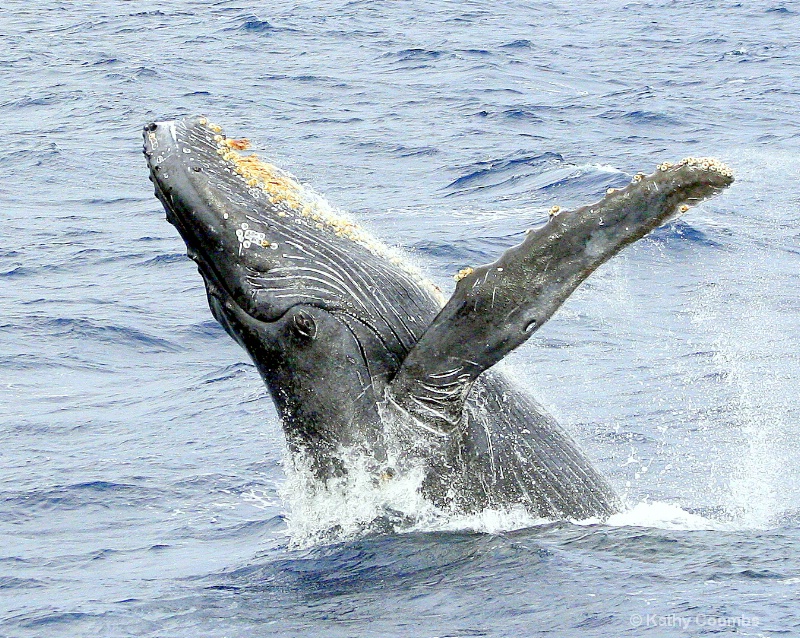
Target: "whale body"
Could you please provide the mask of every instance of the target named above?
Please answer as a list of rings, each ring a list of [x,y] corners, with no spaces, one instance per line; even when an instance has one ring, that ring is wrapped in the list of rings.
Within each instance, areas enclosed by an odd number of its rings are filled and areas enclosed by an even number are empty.
[[[565,213],[553,208],[549,221],[491,264],[459,272],[454,293],[448,300],[418,271],[285,172],[246,152],[249,142],[229,138],[202,116],[145,125],[144,151],[157,196],[183,239],[204,280],[212,315],[251,356],[277,406],[292,458],[302,459],[319,483],[346,478],[356,462],[378,481],[392,481],[412,469],[421,472],[420,491],[437,506],[459,513],[519,507],[544,518],[582,519],[608,516],[621,507],[617,495],[572,439],[535,401],[510,383],[493,365],[529,338],[592,271],[628,245],[694,204],[721,191],[734,181],[730,170],[714,159],[692,158],[661,166],[651,175],[638,174],[627,188],[609,192],[600,202]]]

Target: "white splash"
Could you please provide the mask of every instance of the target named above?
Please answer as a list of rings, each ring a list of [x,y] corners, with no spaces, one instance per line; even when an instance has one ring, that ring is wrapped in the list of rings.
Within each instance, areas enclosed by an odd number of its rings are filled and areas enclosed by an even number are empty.
[[[708,530],[717,531],[735,529],[729,524],[688,512],[676,505],[660,502],[649,502],[643,501],[630,508],[609,517],[604,524],[614,527],[643,527],[670,530],[678,530],[693,531]]]
[[[399,531],[410,522],[424,515],[434,507],[421,495],[420,489],[424,476],[422,470],[411,469],[402,475],[377,479],[373,460],[357,452],[341,452],[342,456],[347,459],[348,475],[339,479],[329,479],[324,484],[315,477],[308,458],[300,453],[286,462],[287,480],[280,493],[289,508],[287,523],[291,546],[300,548],[324,543],[352,540],[370,532],[381,524],[393,531]]]
[[[347,477],[320,482],[314,475],[308,458],[300,453],[290,460],[287,453],[287,480],[280,493],[289,508],[287,522],[290,547],[305,548],[330,543],[351,541],[372,533],[451,532],[466,532],[496,534],[550,524],[556,521],[535,516],[521,506],[498,509],[488,509],[472,514],[458,513],[438,507],[421,495],[424,473],[423,467],[411,468],[402,475],[376,477],[375,462],[361,451],[341,451],[349,469]],[[642,501],[606,519],[592,518],[570,523],[588,526],[635,527],[690,531],[729,531],[741,528],[741,521],[724,522],[689,512],[674,504]]]
[[[396,533],[417,532],[473,532],[494,534],[546,524],[552,522],[533,515],[521,506],[502,509],[489,509],[473,514],[458,513],[438,507],[423,496],[421,487],[426,473],[423,467],[410,467],[401,475],[377,478],[374,461],[361,451],[340,451],[339,455],[347,461],[348,475],[340,479],[330,479],[324,484],[315,477],[308,458],[301,454],[286,459],[287,479],[279,493],[288,506],[287,529],[292,548],[304,548],[322,544],[352,540],[374,532]]]
[[[452,532],[471,532],[495,534],[547,524],[553,521],[535,516],[520,506],[511,508],[503,509],[488,509],[472,514],[454,514],[441,510],[435,510],[436,516],[420,520],[408,531],[425,532],[447,531]]]
[[[734,431],[729,456],[729,491],[726,506],[744,528],[765,528],[771,526],[783,513],[793,508],[797,494],[797,448],[793,443],[793,418],[796,377],[786,370],[797,367],[791,356],[782,354],[793,345],[784,336],[794,334],[794,328],[769,296],[771,288],[770,280],[753,269],[751,289],[731,294],[731,287],[726,287],[726,295],[714,287],[705,291],[705,295],[695,303],[692,318],[695,325],[715,332],[713,363],[723,374],[730,393],[729,406]]]

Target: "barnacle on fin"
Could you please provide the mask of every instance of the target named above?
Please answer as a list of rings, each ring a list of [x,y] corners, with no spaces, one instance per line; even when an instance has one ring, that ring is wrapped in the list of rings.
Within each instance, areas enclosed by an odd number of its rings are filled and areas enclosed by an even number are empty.
[[[725,177],[733,177],[733,171],[726,165],[722,162],[712,157],[704,157],[700,158],[694,157],[688,157],[683,159],[675,165],[675,168],[685,166],[694,167],[698,167],[704,170],[715,172]]]

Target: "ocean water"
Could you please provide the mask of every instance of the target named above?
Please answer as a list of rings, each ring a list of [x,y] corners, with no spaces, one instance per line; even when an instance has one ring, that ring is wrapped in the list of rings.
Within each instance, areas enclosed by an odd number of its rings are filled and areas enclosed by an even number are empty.
[[[800,636],[800,347],[800,11],[794,2],[768,1],[406,2],[383,1],[263,3],[229,1],[48,2],[9,0],[0,15],[0,216],[0,636],[421,636]],[[148,121],[201,112],[256,146],[394,246],[449,291],[458,269],[490,261],[545,219],[550,206],[581,206],[660,162],[713,154],[733,167],[738,180],[729,190],[622,253],[592,276],[544,328],[502,364],[566,426],[627,502],[627,510],[606,522],[556,523],[499,511],[457,520],[428,515],[413,493],[402,496],[420,515],[412,530],[356,532],[379,504],[358,496],[309,503],[287,469],[280,423],[253,365],[210,316],[198,274],[152,193],[141,151],[141,126]]]

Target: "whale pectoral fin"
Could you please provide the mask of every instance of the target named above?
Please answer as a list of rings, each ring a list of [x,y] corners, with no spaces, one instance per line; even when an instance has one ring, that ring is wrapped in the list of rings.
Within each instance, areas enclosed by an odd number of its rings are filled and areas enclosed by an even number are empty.
[[[639,175],[624,189],[610,192],[598,203],[553,216],[545,226],[529,234],[520,245],[510,248],[494,263],[461,272],[455,292],[405,359],[387,391],[387,399],[420,422],[444,434],[453,430],[460,422],[464,403],[476,378],[509,352],[523,343],[546,322],[583,280],[602,264],[624,248],[688,207],[721,191],[733,182],[732,172],[717,160],[688,158],[675,165],[663,164],[650,176]]]

